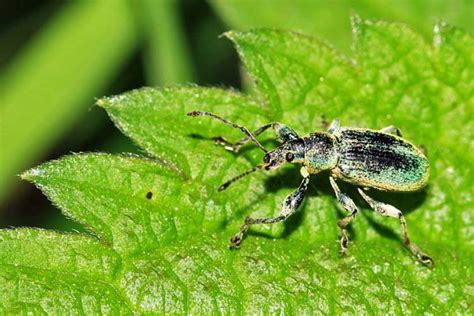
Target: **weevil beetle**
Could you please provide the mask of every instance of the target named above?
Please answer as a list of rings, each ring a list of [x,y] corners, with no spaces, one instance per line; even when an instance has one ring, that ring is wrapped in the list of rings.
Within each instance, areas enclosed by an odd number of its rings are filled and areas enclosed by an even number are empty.
[[[430,266],[434,263],[431,257],[425,254],[410,240],[405,219],[401,211],[393,206],[374,200],[364,192],[368,187],[384,191],[409,192],[418,190],[426,186],[429,176],[429,163],[424,154],[412,144],[401,137],[401,131],[393,125],[380,130],[357,128],[341,127],[338,120],[333,121],[326,132],[317,132],[301,137],[291,128],[283,124],[276,122],[265,125],[252,132],[245,128],[215,114],[208,112],[194,111],[187,114],[191,116],[209,116],[242,131],[246,136],[235,143],[230,143],[220,136],[214,139],[217,144],[222,145],[228,150],[238,152],[243,144],[251,140],[265,153],[262,163],[221,185],[219,191],[223,190],[240,178],[259,170],[271,170],[276,169],[286,162],[301,164],[302,182],[296,190],[284,199],[279,216],[271,218],[257,218],[247,217],[239,232],[230,239],[230,248],[239,247],[245,234],[251,225],[260,224],[270,224],[283,221],[293,214],[302,203],[308,186],[310,175],[326,170],[330,173],[329,179],[339,204],[350,214],[337,222],[341,232],[340,243],[341,253],[345,253],[349,243],[347,228],[358,212],[358,208],[350,197],[339,189],[336,179],[356,185],[358,192],[374,211],[382,215],[399,219],[404,245],[423,263]],[[255,137],[271,127],[275,131],[277,141],[282,144],[269,152]]]

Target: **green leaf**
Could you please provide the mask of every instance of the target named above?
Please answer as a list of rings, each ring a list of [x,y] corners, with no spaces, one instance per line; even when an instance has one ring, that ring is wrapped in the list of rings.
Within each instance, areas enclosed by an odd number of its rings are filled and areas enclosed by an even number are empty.
[[[59,207],[64,210],[65,215],[82,223],[105,242],[112,245],[120,252],[129,253],[143,251],[149,248],[149,242],[153,245],[158,241],[165,243],[173,232],[165,229],[160,229],[161,225],[170,226],[170,215],[163,212],[157,213],[150,212],[158,201],[161,207],[166,207],[166,202],[170,197],[174,197],[179,189],[180,180],[177,175],[155,161],[131,156],[123,157],[104,154],[72,155],[59,160],[44,164],[23,174],[22,177],[34,183]],[[155,195],[151,200],[146,199],[148,191]],[[161,232],[155,236],[157,228]]]
[[[218,15],[232,28],[238,30],[246,30],[258,27],[266,27],[299,30],[311,35],[318,35],[345,52],[350,52],[351,32],[349,17],[355,12],[365,18],[380,19],[405,22],[419,32],[426,38],[431,37],[433,23],[442,17],[449,22],[454,23],[470,32],[474,31],[474,25],[472,21],[472,14],[474,7],[474,2],[467,0],[440,1],[424,0],[411,1],[407,0],[393,1],[381,1],[375,0],[353,1],[336,0],[328,1],[302,0],[278,0],[276,5],[275,0],[211,0],[210,2]]]
[[[81,154],[68,156],[27,171],[22,176],[37,185],[67,216],[83,223],[93,236],[70,235],[34,230],[9,230],[0,232],[0,287],[3,299],[0,306],[6,312],[39,311],[58,313],[74,311],[135,312],[211,314],[298,313],[340,314],[468,313],[473,297],[473,257],[472,176],[471,111],[473,104],[473,40],[471,36],[443,23],[437,24],[433,46],[403,25],[354,19],[354,60],[343,56],[316,40],[296,33],[268,30],[228,33],[256,84],[251,97],[227,90],[189,86],[163,89],[145,88],[98,100],[118,127],[152,157]],[[285,196],[296,188],[301,178],[296,167],[288,166],[275,173],[262,172],[244,178],[222,193],[217,193],[218,184],[261,162],[263,153],[250,143],[234,154],[214,145],[212,137],[224,135],[229,141],[243,137],[239,131],[205,117],[195,118],[184,115],[191,110],[213,111],[252,130],[274,119],[287,123],[302,135],[322,128],[321,115],[329,119],[340,118],[343,125],[378,129],[391,124],[398,126],[407,139],[426,148],[432,169],[430,184],[424,191],[408,194],[369,192],[376,198],[405,210],[411,239],[436,260],[436,267],[429,269],[419,264],[402,246],[397,220],[379,217],[358,199],[362,211],[352,224],[349,254],[339,257],[337,220],[346,214],[339,212],[325,173],[312,177],[311,187],[301,210],[284,223],[253,228],[238,251],[227,250],[228,238],[237,231],[246,215],[264,217],[276,215]],[[258,137],[268,149],[276,145],[269,133]]]
[[[1,251],[0,256],[0,308],[3,312],[19,314],[34,313],[59,313],[71,310],[76,310],[86,314],[109,313],[129,313],[125,297],[111,283],[120,269],[121,263],[121,258],[108,247],[89,237],[76,234],[64,234],[36,229],[17,229],[15,230],[3,230],[0,236]]]
[[[298,126],[302,125],[309,128],[320,125],[321,119],[316,109],[333,117],[353,102],[351,95],[355,89],[356,70],[347,58],[337,53],[333,49],[314,38],[296,33],[289,33],[272,30],[266,30],[257,32],[229,32],[225,35],[234,41],[241,58],[250,74],[256,80],[257,90],[261,95],[273,119],[286,121],[281,116],[287,115],[291,111],[292,119],[297,119],[293,125]],[[315,110],[309,112],[300,107],[312,106]]]
[[[200,109],[222,113],[231,119],[239,117],[245,117],[255,121],[254,127],[264,123],[264,111],[258,107],[254,101],[236,92],[213,88],[183,87],[162,89],[145,88],[118,96],[99,100],[98,105],[104,107],[112,119],[125,135],[129,136],[150,154],[177,171],[185,179],[203,172],[216,173],[215,168],[211,165],[207,171],[203,163],[196,164],[194,160],[216,163],[215,158],[226,160],[229,165],[234,159],[214,157],[215,146],[210,142],[203,142],[202,138],[209,138],[219,133],[225,133],[236,137],[241,136],[240,131],[229,130],[220,124],[208,124],[208,120],[192,120],[185,115],[199,105]],[[187,126],[194,128],[185,128]]]

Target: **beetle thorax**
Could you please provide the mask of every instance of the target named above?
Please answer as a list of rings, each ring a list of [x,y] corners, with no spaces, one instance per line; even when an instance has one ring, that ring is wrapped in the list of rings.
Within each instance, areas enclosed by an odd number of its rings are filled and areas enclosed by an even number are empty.
[[[325,170],[333,169],[337,164],[337,149],[336,138],[332,135],[322,132],[316,132],[318,133],[313,133],[308,136],[303,138],[305,145],[305,160],[304,164],[310,173],[316,173],[320,171]]]

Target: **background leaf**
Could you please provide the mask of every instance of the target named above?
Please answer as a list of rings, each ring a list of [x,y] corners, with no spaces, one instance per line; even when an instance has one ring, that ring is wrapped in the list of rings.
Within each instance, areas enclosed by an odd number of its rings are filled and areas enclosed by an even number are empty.
[[[148,39],[146,54],[146,69],[149,85],[182,83],[193,81],[192,68],[190,64],[190,59],[184,38],[181,36],[182,30],[177,10],[178,3],[173,1],[167,1],[145,0],[140,2],[141,10],[141,15],[144,19],[143,27]]]
[[[350,52],[351,36],[350,16],[356,12],[365,18],[374,18],[392,21],[403,21],[419,32],[426,38],[430,38],[432,33],[433,25],[436,21],[442,18],[461,27],[469,32],[473,32],[472,14],[474,7],[474,2],[467,0],[441,1],[425,0],[411,1],[407,0],[393,1],[362,0],[354,1],[335,0],[331,1],[305,0],[261,0],[257,1],[247,0],[211,0],[210,2],[216,11],[229,26],[233,29],[245,31],[258,27],[277,27],[283,29],[299,30],[304,33],[321,37],[344,52]]]
[[[117,306],[125,311],[169,313],[255,313],[265,311],[271,313],[399,313],[414,312],[437,313],[466,313],[472,303],[472,223],[470,134],[462,132],[473,128],[469,117],[472,106],[473,38],[446,24],[438,24],[433,47],[403,25],[368,21],[353,17],[355,60],[349,60],[314,39],[294,33],[268,30],[229,33],[256,84],[252,99],[231,91],[191,87],[160,89],[144,88],[98,101],[119,128],[157,160],[101,154],[86,154],[69,156],[28,171],[23,176],[37,185],[65,214],[85,223],[97,238],[82,236],[93,244],[90,251],[93,265],[98,255],[120,261],[111,278],[103,282],[99,289],[77,292],[75,287],[61,287],[67,278],[60,278],[59,285],[45,281],[47,290],[34,296],[9,293],[3,308],[10,311],[18,303],[26,311],[31,305],[46,312],[100,308],[106,303],[87,300],[88,293],[119,293],[123,299]],[[300,178],[297,168],[289,166],[275,173],[261,173],[244,179],[223,193],[217,193],[216,188],[224,180],[258,163],[264,155],[253,145],[246,146],[238,156],[215,146],[210,138],[223,135],[232,140],[242,137],[238,132],[209,119],[187,117],[184,113],[194,109],[214,111],[251,129],[274,119],[290,124],[302,135],[321,128],[321,115],[331,119],[339,117],[344,125],[378,128],[395,123],[409,140],[426,147],[433,171],[429,187],[425,191],[409,194],[369,193],[377,198],[391,203],[405,211],[412,239],[436,260],[436,268],[429,269],[418,264],[401,245],[397,221],[377,216],[358,200],[363,211],[353,223],[348,257],[339,258],[336,219],[345,215],[338,211],[325,174],[313,176],[307,198],[300,211],[283,224],[255,227],[238,251],[226,250],[229,236],[237,231],[245,216],[271,216],[276,214],[282,199],[298,185]],[[28,261],[11,255],[29,246],[25,240],[42,240],[42,236],[9,237],[17,231],[2,231],[0,235],[0,265],[5,266],[28,266]],[[58,300],[57,288],[76,300],[70,304],[48,304],[43,294]],[[10,269],[0,281],[0,288],[22,277],[22,269]],[[63,264],[54,247],[49,258],[52,267],[69,271],[74,265]],[[265,146],[272,147],[271,134],[261,138]],[[20,284],[29,291],[36,285],[29,281]],[[444,73],[449,69],[459,69],[458,75]],[[60,244],[62,234],[52,236]],[[342,187],[354,195],[349,185]]]
[[[114,77],[133,52],[139,39],[132,15],[125,0],[114,1],[71,3],[65,6],[60,12],[27,47],[21,54],[15,58],[1,74],[0,81],[0,137],[2,146],[0,152],[0,201],[4,198],[18,174],[44,153],[77,118],[85,109],[91,106],[91,101]],[[114,22],[114,28],[109,24]]]

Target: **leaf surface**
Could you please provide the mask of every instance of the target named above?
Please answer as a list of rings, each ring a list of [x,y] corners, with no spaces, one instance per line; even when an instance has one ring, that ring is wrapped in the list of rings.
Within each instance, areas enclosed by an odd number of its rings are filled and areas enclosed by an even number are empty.
[[[256,84],[251,97],[229,90],[188,86],[163,89],[144,88],[98,101],[119,128],[153,158],[99,154],[77,154],[50,162],[26,172],[23,177],[37,185],[64,213],[88,227],[92,236],[66,235],[33,230],[9,230],[0,232],[0,265],[4,266],[0,286],[8,299],[0,306],[9,311],[18,306],[23,310],[41,310],[48,312],[94,310],[169,313],[298,313],[394,313],[421,312],[437,314],[467,312],[473,299],[472,242],[472,145],[468,131],[472,129],[473,39],[458,29],[441,23],[437,26],[433,46],[403,25],[362,20],[354,16],[354,60],[343,56],[316,40],[296,33],[268,30],[228,33]],[[297,168],[289,166],[273,173],[261,172],[245,178],[219,194],[216,189],[223,181],[259,163],[264,153],[249,143],[237,155],[215,146],[212,138],[220,135],[234,141],[243,136],[239,131],[205,117],[194,118],[184,115],[191,110],[211,111],[253,129],[274,120],[285,122],[302,135],[322,128],[322,114],[328,119],[340,118],[343,125],[377,129],[393,124],[399,127],[407,139],[426,148],[432,169],[430,184],[424,191],[408,194],[369,192],[373,197],[394,205],[405,212],[412,240],[435,259],[436,267],[429,269],[417,263],[401,244],[397,220],[376,216],[348,185],[341,185],[356,201],[362,211],[352,224],[349,254],[339,258],[337,219],[345,216],[338,208],[325,173],[313,177],[307,197],[300,210],[285,223],[252,228],[239,251],[227,250],[228,238],[237,231],[246,216],[265,217],[277,215],[282,199],[298,186],[301,178]],[[28,293],[41,286],[39,294],[23,296],[7,290],[13,283]],[[270,149],[276,145],[270,132],[258,137]],[[58,282],[48,282],[44,273],[57,278]],[[66,295],[64,301],[56,294],[60,291]]]

